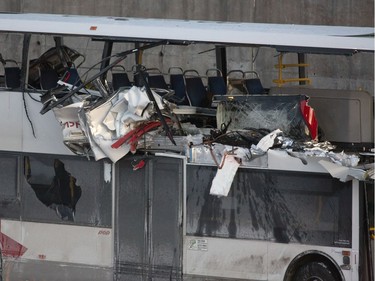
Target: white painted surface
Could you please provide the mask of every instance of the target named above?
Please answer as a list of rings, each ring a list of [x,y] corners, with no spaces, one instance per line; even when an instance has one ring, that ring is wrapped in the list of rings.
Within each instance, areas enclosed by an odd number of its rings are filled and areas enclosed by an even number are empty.
[[[0,92],[0,110],[1,114],[0,123],[0,133],[1,131],[0,148],[1,150],[20,151],[22,150],[23,119],[22,110],[23,112],[22,100],[20,97],[20,93],[16,93],[4,91],[5,92]]]
[[[184,253],[183,266],[184,274],[222,277],[233,278],[242,278],[248,280],[267,280],[267,242],[260,243],[256,241],[236,239],[225,239],[204,237],[184,236]],[[206,240],[206,247],[204,242],[195,241],[196,240]],[[201,243],[201,245],[195,247],[196,243]]]
[[[268,159],[268,169],[275,170],[280,170],[306,172],[327,173],[327,171],[324,167],[320,165],[318,161],[322,159],[327,159],[326,157],[306,156],[305,154],[301,154],[302,158],[307,161],[307,164],[304,164],[301,159],[288,155],[285,150],[272,150],[267,151]]]
[[[27,250],[22,257],[24,260],[41,260],[65,263],[72,263],[89,265],[94,266],[111,267],[113,259],[113,237],[111,228],[103,228],[79,226],[69,225],[11,221],[9,220],[1,220],[1,229],[2,233],[8,236],[27,248]]]
[[[133,39],[175,40],[181,42],[186,41],[249,44],[268,46],[293,46],[313,48],[326,48],[374,51],[373,38],[365,35],[374,34],[374,29],[370,27],[327,26],[307,25],[279,24],[246,23],[230,22],[217,22],[185,20],[105,17],[47,14],[5,14],[0,14],[0,30],[5,31],[62,34],[72,34],[92,36],[113,36]]]
[[[74,155],[63,143],[63,138],[60,125],[51,111],[43,115],[39,113],[43,104],[33,100],[25,93],[25,106],[23,99],[23,93],[19,92],[0,91],[0,110],[2,118],[0,118],[0,129],[2,136],[0,142],[0,150],[9,151],[58,154]],[[34,98],[39,99],[39,94],[31,94]],[[30,123],[26,114],[26,109],[30,119]],[[34,129],[35,135],[33,135],[31,123]]]
[[[323,253],[332,258],[338,265],[342,265],[342,250],[352,250],[345,248],[324,247],[313,245],[285,244],[263,241],[219,238],[184,236],[184,262],[183,267],[185,275],[199,275],[217,277],[236,278],[240,278],[248,280],[261,280],[278,281],[283,280],[287,268],[294,258],[301,254],[310,252],[311,251]],[[354,270],[342,270],[346,281],[358,281],[358,269],[354,265],[354,257],[355,251],[351,251],[351,264]],[[200,246],[192,246],[195,240],[204,240]]]

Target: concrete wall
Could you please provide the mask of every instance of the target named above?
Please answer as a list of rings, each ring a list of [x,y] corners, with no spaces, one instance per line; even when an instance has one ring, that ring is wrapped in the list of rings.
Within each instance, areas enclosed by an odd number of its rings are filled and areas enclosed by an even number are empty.
[[[192,19],[226,21],[260,22],[279,23],[366,26],[374,26],[374,0],[311,0],[299,1],[287,0],[283,1],[277,0],[177,0],[170,1],[166,0],[79,0],[50,1],[36,0],[1,0],[0,5],[0,11],[21,12],[33,12],[117,16]],[[312,80],[312,86],[320,88],[332,88],[356,90],[361,89],[374,93],[374,59],[373,54],[358,54],[352,57],[313,55],[307,55],[307,61],[310,65],[306,72]],[[213,52],[199,53],[210,48],[204,45],[187,52],[184,58],[179,53],[180,49],[168,47],[149,52],[149,57],[145,54],[146,67],[157,67],[165,71],[171,66],[180,66],[184,69],[195,68],[203,75],[208,68],[216,67]],[[272,49],[264,49],[249,48],[245,50],[228,50],[228,69],[255,70],[259,73],[265,87],[275,86],[272,80],[277,78],[277,73],[273,66],[277,63],[277,51]],[[297,55],[289,54],[285,56],[285,63],[297,63]],[[286,70],[285,78],[298,76],[296,69]],[[134,61],[127,62],[129,68]]]

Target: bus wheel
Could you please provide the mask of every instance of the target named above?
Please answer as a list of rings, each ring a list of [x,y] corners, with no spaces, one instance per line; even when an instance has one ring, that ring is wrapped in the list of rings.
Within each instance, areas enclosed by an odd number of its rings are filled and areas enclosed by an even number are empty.
[[[299,267],[296,271],[294,276],[292,280],[295,281],[336,281],[341,279],[336,279],[335,275],[334,274],[327,265],[321,262],[310,262],[308,263],[303,265]]]

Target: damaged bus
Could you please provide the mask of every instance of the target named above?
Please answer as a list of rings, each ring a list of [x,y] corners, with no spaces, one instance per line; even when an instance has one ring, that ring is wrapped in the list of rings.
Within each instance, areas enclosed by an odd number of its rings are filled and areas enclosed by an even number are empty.
[[[253,280],[294,281],[307,280],[350,281],[373,280],[374,198],[374,134],[373,85],[360,90],[355,80],[343,91],[323,80],[327,87],[313,87],[307,73],[299,72],[298,78],[286,78],[284,70],[293,65],[284,62],[287,55],[298,53],[298,70],[304,70],[309,55],[315,59],[344,56],[353,62],[359,57],[362,63],[373,63],[373,28],[216,22],[34,14],[1,14],[0,126],[2,133],[0,144],[0,246],[2,280]],[[262,62],[276,64],[274,87],[264,88],[253,65],[260,49],[268,51]],[[244,49],[250,49],[253,57],[246,62],[247,70],[235,65],[230,56],[240,56]],[[288,86],[289,81],[300,85]]]

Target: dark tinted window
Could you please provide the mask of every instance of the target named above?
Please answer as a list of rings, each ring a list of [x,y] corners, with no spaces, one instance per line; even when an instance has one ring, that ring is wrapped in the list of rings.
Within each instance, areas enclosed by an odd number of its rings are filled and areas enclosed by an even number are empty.
[[[243,169],[238,170],[228,197],[217,197],[209,194],[212,180],[216,173],[216,167],[198,166],[188,166],[187,189],[187,233],[192,235],[266,240],[284,243],[294,242],[298,243],[349,247],[351,239],[351,190],[350,183],[342,183],[326,175]]]
[[[5,218],[16,219],[20,217],[20,202],[18,194],[18,183],[19,161],[19,157],[15,155],[11,155],[3,152],[0,156],[0,218]]]
[[[6,155],[1,155],[0,160],[0,201],[14,200],[17,196],[17,183],[18,163],[18,159],[16,156]]]

